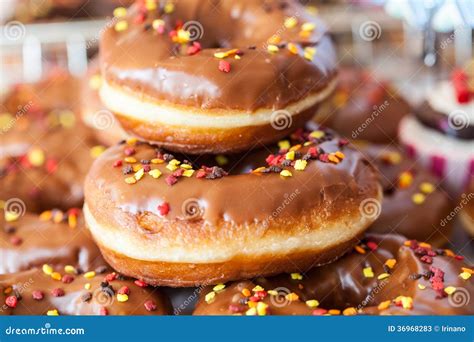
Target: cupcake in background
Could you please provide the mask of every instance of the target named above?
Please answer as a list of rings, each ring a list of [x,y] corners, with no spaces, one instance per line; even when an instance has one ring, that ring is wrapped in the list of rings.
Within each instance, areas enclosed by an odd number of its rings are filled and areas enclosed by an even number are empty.
[[[455,70],[451,80],[441,81],[428,91],[425,101],[414,111],[414,115],[404,118],[400,124],[399,136],[401,143],[405,145],[410,156],[416,159],[442,180],[447,190],[454,196],[459,195],[465,188],[468,182],[474,173],[474,59],[463,69]]]

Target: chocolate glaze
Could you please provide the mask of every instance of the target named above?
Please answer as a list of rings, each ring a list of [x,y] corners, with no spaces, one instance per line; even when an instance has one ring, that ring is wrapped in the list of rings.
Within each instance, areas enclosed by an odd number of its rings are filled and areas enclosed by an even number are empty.
[[[37,84],[22,84],[15,87],[3,100],[0,115],[0,200],[7,200],[11,198],[20,198],[31,213],[57,207],[66,210],[71,207],[80,206],[83,198],[83,178],[92,162],[91,148],[97,144],[86,128],[75,115],[77,101],[78,81],[58,71]],[[29,160],[28,153],[38,149],[44,157],[43,161],[34,166]]]
[[[340,70],[338,87],[330,99],[323,104],[316,117],[317,121],[335,130],[348,138],[364,140],[376,143],[390,143],[397,139],[398,126],[401,120],[411,109],[409,105],[387,81],[375,79],[368,71],[354,68],[344,68]]]
[[[354,201],[368,197],[376,197],[378,192],[375,172],[365,159],[348,146],[340,146],[342,141],[326,130],[325,136],[315,145],[303,146],[298,152],[301,158],[312,148],[319,147],[327,153],[342,151],[346,157],[338,164],[316,160],[309,160],[305,171],[297,171],[290,166],[281,168],[291,170],[293,176],[285,178],[274,172],[254,174],[249,172],[259,167],[268,166],[264,159],[271,153],[276,153],[278,148],[255,149],[243,154],[228,156],[228,162],[223,168],[231,174],[222,178],[212,179],[197,179],[198,171],[190,178],[180,177],[177,183],[172,186],[167,185],[166,179],[172,172],[166,168],[167,163],[159,164],[151,164],[151,169],[159,169],[164,174],[156,180],[147,174],[135,184],[126,184],[124,180],[134,174],[122,175],[124,168],[130,168],[133,164],[126,163],[124,151],[133,148],[135,152],[133,156],[137,161],[136,165],[140,167],[140,160],[149,160],[157,157],[156,147],[143,143],[132,146],[126,144],[113,147],[108,150],[93,164],[86,181],[86,201],[93,212],[96,210],[91,193],[99,191],[107,196],[114,205],[126,212],[137,214],[149,212],[159,215],[157,207],[165,202],[169,204],[170,212],[164,217],[167,222],[190,219],[186,209],[190,201],[201,214],[196,219],[213,224],[221,222],[232,222],[238,224],[264,222],[278,210],[277,216],[295,217],[315,207],[324,206],[329,211],[322,216],[329,221],[341,214],[337,208],[347,207],[347,213],[354,209]],[[211,167],[217,163],[208,155],[189,158],[197,171],[202,165]],[[308,136],[309,132],[299,131],[292,136],[291,145],[306,141],[301,137]],[[123,166],[114,168],[113,164],[118,161],[123,162]],[[174,155],[178,159],[183,161],[184,156]]]
[[[0,275],[0,315],[44,315],[53,310],[57,310],[59,315],[161,315],[170,313],[170,309],[168,299],[164,297],[158,289],[150,287],[141,287],[135,284],[132,280],[124,279],[120,276],[113,280],[105,282],[106,275],[97,275],[92,278],[86,278],[82,275],[74,275],[71,283],[65,283],[54,279],[37,268],[28,271],[6,275]],[[129,293],[126,301],[118,301],[118,293],[124,286],[128,287]],[[17,306],[13,308],[7,305],[9,296],[15,296],[17,300]],[[90,288],[86,290],[86,284],[90,284]]]
[[[474,292],[472,278],[465,280],[460,277],[463,267],[469,267],[459,258],[446,250],[434,251],[428,246],[411,241],[405,245],[405,238],[398,235],[369,235],[358,247],[364,254],[354,251],[335,262],[325,266],[314,268],[306,274],[284,275],[266,279],[258,278],[252,281],[228,284],[224,290],[217,291],[214,301],[206,302],[205,297],[213,288],[207,288],[201,292],[201,297],[193,314],[206,315],[244,313],[249,309],[246,298],[241,292],[244,287],[251,291],[255,285],[259,285],[266,291],[276,289],[279,295],[266,294],[263,301],[269,305],[268,314],[286,315],[337,314],[339,309],[342,314],[386,314],[465,315],[474,313],[468,299]],[[411,297],[413,303],[412,308],[399,306],[399,296]],[[319,300],[318,308],[311,308],[304,302],[309,300]],[[392,268],[383,265],[389,259],[396,259],[396,264]],[[444,290],[449,286],[456,286],[456,291],[449,296]],[[363,269],[370,267],[374,277],[365,277]],[[295,293],[299,298],[291,301],[284,296]],[[388,307],[383,309],[377,306],[385,301],[389,301]],[[388,277],[381,280],[377,279],[382,273],[389,273]],[[259,294],[252,292],[253,297]]]
[[[424,101],[414,112],[415,116],[418,120],[422,124],[427,127],[435,130],[445,135],[459,139],[466,140],[474,140],[474,125],[470,124],[460,127],[452,127],[453,125],[449,123],[450,117],[447,115],[450,113],[443,113],[438,111],[431,107],[428,101]]]
[[[57,268],[61,268],[66,265],[71,265],[83,271],[93,270],[98,267],[106,265],[84,225],[82,217],[65,213],[56,210],[52,211],[54,218],[47,218],[45,213],[41,217],[27,213],[15,220],[6,222],[2,211],[0,218],[0,274],[18,272],[46,264],[51,264]],[[77,226],[71,221],[68,225],[68,220],[77,219]],[[56,223],[55,220],[61,221]]]
[[[103,73],[107,82],[138,94],[142,98],[148,97],[157,100],[206,109],[233,109],[251,111],[261,108],[282,108],[324,88],[335,75],[335,53],[325,26],[321,21],[311,15],[296,1],[251,1],[247,0],[231,1],[174,1],[174,12],[163,15],[163,2],[159,2],[156,10],[150,11],[140,8],[140,4],[133,5],[127,16],[128,30],[119,33],[111,26],[105,31],[100,42],[100,53]],[[178,21],[185,23],[192,21],[201,24],[203,34],[199,42],[203,50],[195,55],[180,54],[178,44],[173,43],[168,34],[176,25]],[[225,58],[231,65],[231,73],[225,73],[218,69],[220,59],[213,57],[214,53],[229,48],[239,48],[243,54],[240,60]],[[282,44],[289,42],[296,43],[300,49],[299,55],[292,54],[284,46],[276,53],[267,52],[267,40],[275,34],[280,35]],[[315,28],[306,39],[299,35],[301,25],[307,22],[315,23]],[[150,26],[153,20],[159,18],[166,22],[165,34],[160,34]],[[315,46],[316,52],[312,62],[305,59],[302,52],[304,46]],[[285,18],[293,16],[299,21],[294,28],[284,27]],[[135,21],[141,10],[146,14],[146,20],[138,25]]]
[[[408,157],[399,149],[393,146],[369,144],[359,142],[356,147],[380,170],[380,180],[384,193],[380,217],[370,226],[369,231],[380,233],[394,233],[401,234],[411,239],[426,241],[439,246],[449,238],[452,224],[442,224],[443,220],[449,215],[454,206],[454,202],[444,190],[438,186],[438,180],[430,173]],[[407,186],[402,185],[401,177],[408,172],[412,179]],[[420,194],[424,197],[424,201],[418,205],[413,199],[414,194]],[[423,191],[423,185],[433,187],[429,193]]]

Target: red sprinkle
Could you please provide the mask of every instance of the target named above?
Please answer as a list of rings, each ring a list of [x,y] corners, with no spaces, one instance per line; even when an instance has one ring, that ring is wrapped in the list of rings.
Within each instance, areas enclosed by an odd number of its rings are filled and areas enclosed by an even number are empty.
[[[136,152],[134,148],[128,147],[124,149],[124,154],[127,156],[131,156],[135,154]]]
[[[141,280],[138,280],[138,279],[133,282],[138,286],[143,288],[148,286],[149,285],[145,282]]]
[[[238,305],[234,304],[230,304],[228,310],[232,313],[238,313],[243,311],[243,309]]]
[[[130,292],[129,288],[126,286],[122,286],[118,291],[119,294],[127,294],[127,296]]]
[[[367,246],[370,250],[375,251],[378,247],[378,246],[375,242],[371,241],[370,241],[366,243]]]
[[[101,307],[99,311],[99,314],[103,316],[107,316],[108,315],[108,311],[107,308],[103,307]]]
[[[58,162],[56,160],[52,159],[48,159],[45,166],[48,173],[53,173],[57,170],[58,166]]]
[[[165,182],[170,186],[175,185],[173,184],[177,183],[178,179],[174,176],[172,175],[170,175],[166,177]]]
[[[123,165],[123,161],[121,160],[117,160],[113,163],[113,167],[121,167]]]
[[[172,173],[172,177],[173,176],[178,178],[182,176],[184,172],[184,169],[182,168],[180,168],[178,169]]]
[[[197,171],[196,174],[196,178],[205,178],[206,176],[206,172],[203,170],[201,169]]]
[[[16,296],[8,296],[5,300],[6,305],[11,308],[15,308],[17,306],[18,300]]]
[[[201,50],[201,44],[198,42],[193,42],[193,44],[192,45],[188,47],[187,52],[188,55],[194,55],[200,52]]]
[[[155,311],[157,309],[157,305],[153,300],[149,300],[145,302],[144,305],[147,311]]]
[[[21,237],[16,236],[12,236],[10,239],[10,241],[12,245],[17,246],[21,245],[23,241]]]
[[[327,314],[328,310],[320,308],[321,309],[317,309],[313,310],[312,314],[317,316],[322,315],[323,315]]]
[[[425,255],[420,258],[421,261],[426,263],[428,264],[432,264],[433,260],[433,258],[427,255]]]
[[[158,206],[159,215],[160,214],[161,216],[165,216],[169,213],[170,209],[169,203],[165,202]]]
[[[227,73],[229,73],[231,69],[231,66],[229,62],[222,60],[218,62],[220,63],[219,64],[218,67],[220,71]]]
[[[71,283],[75,278],[71,275],[67,274],[63,276],[61,280],[63,283],[67,284]]]
[[[453,257],[457,260],[461,260],[460,261],[464,260],[464,257],[460,255],[455,255],[455,257]]]
[[[32,295],[33,299],[38,300],[42,300],[44,297],[44,295],[42,291],[36,290],[32,292]]]
[[[108,282],[111,282],[117,278],[117,274],[114,272],[112,273],[110,273],[105,276],[105,280]]]
[[[54,297],[61,297],[65,295],[65,293],[63,289],[59,288],[56,288],[52,290],[51,293]]]

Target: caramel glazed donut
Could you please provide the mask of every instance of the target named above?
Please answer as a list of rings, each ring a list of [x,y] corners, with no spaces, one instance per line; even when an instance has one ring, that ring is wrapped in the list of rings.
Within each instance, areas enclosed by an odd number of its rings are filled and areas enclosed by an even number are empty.
[[[269,278],[258,278],[252,281],[245,281],[208,287],[203,290],[194,312],[195,315],[351,315],[361,314],[380,315],[474,315],[474,308],[469,302],[474,293],[474,286],[472,282],[473,269],[467,266],[462,257],[454,254],[451,250],[433,249],[429,244],[407,239],[399,235],[368,235],[352,252],[331,264],[313,269],[306,274],[295,273]]]
[[[155,2],[137,3],[128,10],[120,8],[115,11],[118,23],[104,32],[100,44],[100,60],[104,80],[100,93],[103,104],[115,114],[125,130],[139,137],[174,151],[190,153],[222,153],[241,151],[252,147],[257,143],[271,143],[285,136],[311,118],[322,101],[329,96],[335,86],[336,66],[335,52],[325,26],[296,1],[189,1],[169,2],[164,6]]]
[[[346,145],[348,141],[334,137],[330,131],[320,129],[311,132],[300,129],[287,139],[280,142],[270,155],[268,149],[253,150],[244,155],[199,157],[193,162],[172,155],[155,146],[130,140],[126,143],[108,149],[93,165],[86,179],[84,212],[86,223],[106,260],[117,271],[155,285],[166,285],[176,287],[198,285],[304,269],[332,261],[353,246],[365,229],[376,219],[377,215],[365,215],[360,208],[364,201],[380,201],[382,195],[376,171],[361,154]],[[212,166],[213,158],[226,168]]]

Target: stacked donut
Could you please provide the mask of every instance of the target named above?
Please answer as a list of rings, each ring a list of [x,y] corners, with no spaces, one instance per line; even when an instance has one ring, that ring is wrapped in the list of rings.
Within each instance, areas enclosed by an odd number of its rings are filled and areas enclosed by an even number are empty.
[[[109,149],[94,162],[85,182],[85,218],[89,229],[107,261],[120,273],[139,278],[150,284],[178,287],[211,284],[309,269],[313,266],[330,262],[351,249],[375,218],[364,215],[359,208],[364,201],[379,201],[382,195],[375,170],[364,157],[332,132],[319,126],[308,129],[303,127],[334,87],[336,75],[334,50],[324,24],[296,1],[272,2],[226,1],[208,2],[196,1],[159,3],[138,2],[128,10],[120,8],[115,11],[116,24],[105,31],[100,42],[101,101],[131,137]]]

